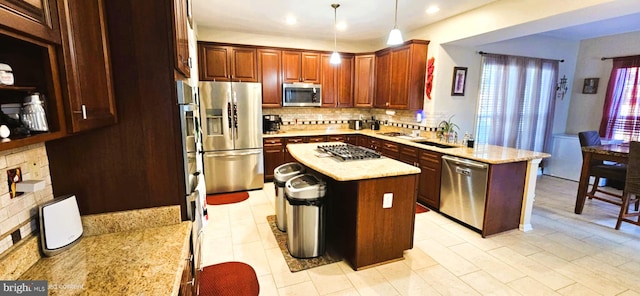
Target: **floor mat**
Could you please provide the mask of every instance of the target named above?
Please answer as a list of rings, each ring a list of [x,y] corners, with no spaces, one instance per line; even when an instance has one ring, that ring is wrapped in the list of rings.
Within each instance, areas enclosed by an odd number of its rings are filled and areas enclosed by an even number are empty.
[[[219,205],[235,203],[240,202],[246,200],[249,196],[249,192],[238,192],[218,194],[207,195],[206,199],[207,205]]]
[[[289,253],[287,249],[286,243],[287,239],[287,233],[282,232],[278,229],[276,225],[276,215],[271,215],[267,216],[267,220],[275,237],[279,247],[288,266],[291,272],[295,272],[304,270],[316,267],[341,261],[342,259],[338,258],[338,256],[333,255],[327,252],[322,256],[314,258],[304,259],[300,259],[292,257]]]
[[[218,264],[204,267],[200,275],[199,290],[201,295],[231,296],[234,295],[258,295],[260,290],[258,280],[255,271],[250,265],[240,262],[225,262]]]
[[[427,212],[430,210],[426,207],[425,207],[418,203],[416,203],[416,214]]]

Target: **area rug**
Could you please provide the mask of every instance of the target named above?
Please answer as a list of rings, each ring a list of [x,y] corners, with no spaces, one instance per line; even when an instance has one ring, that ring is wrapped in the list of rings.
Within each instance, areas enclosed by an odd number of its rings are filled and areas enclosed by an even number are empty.
[[[251,266],[241,262],[225,262],[218,264],[204,267],[200,274],[199,291],[199,295],[233,296],[234,295],[258,295],[260,290],[258,280],[255,271]]]
[[[416,203],[416,214],[427,212],[430,210],[426,207],[425,207],[418,203]]]
[[[296,272],[316,267],[341,261],[342,259],[335,255],[330,254],[328,251],[322,256],[314,258],[304,259],[300,259],[292,257],[289,253],[286,245],[287,239],[287,233],[281,231],[277,228],[276,223],[276,215],[271,215],[266,217],[269,224],[277,242],[283,256],[291,272]]]
[[[249,196],[249,192],[238,192],[218,194],[208,195],[206,199],[207,205],[219,205],[235,203],[240,202],[246,200]]]

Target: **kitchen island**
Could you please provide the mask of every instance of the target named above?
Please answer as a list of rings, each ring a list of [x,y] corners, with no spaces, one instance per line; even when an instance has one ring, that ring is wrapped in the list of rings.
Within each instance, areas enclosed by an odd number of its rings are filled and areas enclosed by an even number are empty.
[[[327,182],[326,207],[327,250],[341,255],[356,270],[374,266],[403,259],[403,251],[413,248],[413,240],[417,191],[416,192],[417,177],[420,172],[419,168],[385,157],[374,159],[343,161],[333,157],[318,156],[317,143],[289,144],[287,148],[293,157],[311,171]],[[342,144],[329,142],[324,144]]]
[[[384,133],[402,131],[401,129],[384,127],[381,131],[366,130],[356,130],[336,128],[296,130],[289,130],[275,134],[264,134],[266,152],[270,143],[297,143],[304,139],[310,139],[322,138],[335,141],[342,136],[347,143],[351,139],[357,139],[358,145],[372,148],[383,153],[388,152],[394,153],[386,148],[395,146],[395,155],[386,154],[388,157],[400,160],[418,166],[422,169],[418,185],[418,200],[425,205],[423,196],[431,196],[433,204],[425,204],[438,211],[440,195],[440,155],[449,155],[482,162],[490,165],[492,172],[499,172],[495,169],[500,168],[500,174],[490,173],[489,195],[493,197],[500,197],[504,200],[492,199],[494,212],[501,215],[489,215],[491,222],[495,227],[483,230],[483,237],[518,227],[522,231],[528,231],[533,229],[531,223],[531,214],[535,197],[536,178],[540,162],[551,155],[547,153],[483,144],[476,144],[474,148],[468,148],[461,145],[440,142],[454,148],[441,148],[418,143],[423,140],[438,141],[429,137],[397,137],[385,135]],[[408,160],[403,159],[404,152],[411,150],[415,153]],[[509,212],[501,208],[502,202],[509,202]],[[503,190],[504,184],[511,188],[508,195]],[[285,153],[284,160],[288,162],[286,148],[279,151]],[[378,141],[373,147],[369,146],[372,140]],[[511,173],[509,168],[517,168],[517,172]],[[267,162],[267,155],[265,151],[265,166]],[[368,143],[362,144],[364,138]],[[513,187],[523,187],[517,190]]]

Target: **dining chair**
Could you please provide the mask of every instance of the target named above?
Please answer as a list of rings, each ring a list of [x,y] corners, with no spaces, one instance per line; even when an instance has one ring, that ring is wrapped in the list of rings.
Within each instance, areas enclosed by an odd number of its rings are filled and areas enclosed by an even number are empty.
[[[617,205],[622,205],[623,194],[618,194],[600,189],[599,184],[601,178],[605,178],[608,180],[614,180],[623,183],[625,182],[627,171],[627,166],[624,164],[606,164],[599,160],[591,160],[590,164],[590,177],[594,176],[594,183],[590,191],[586,194],[589,199],[596,199]],[[578,133],[578,135],[581,147],[594,146],[601,145],[601,140],[597,131],[584,131]],[[604,196],[596,194],[601,192]]]
[[[638,203],[640,203],[640,142],[635,142],[631,141],[629,148],[629,155],[627,167],[627,173],[625,183],[625,188],[623,193],[621,209],[620,211],[615,229],[619,229],[621,225],[621,222],[626,222],[640,226],[640,213],[638,210]],[[629,212],[629,204],[635,204],[635,211]],[[638,217],[634,220],[632,220],[633,217]]]

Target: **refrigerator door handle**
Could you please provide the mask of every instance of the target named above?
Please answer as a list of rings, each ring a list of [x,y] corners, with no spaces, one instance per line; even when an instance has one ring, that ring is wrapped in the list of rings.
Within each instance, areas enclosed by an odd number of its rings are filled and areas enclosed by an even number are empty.
[[[238,139],[238,110],[237,105],[238,104],[234,103],[234,120],[234,124],[236,140]]]
[[[230,139],[233,139],[232,131],[233,125],[232,120],[232,116],[231,103],[229,102],[227,102],[227,115],[229,130],[229,135]]]

